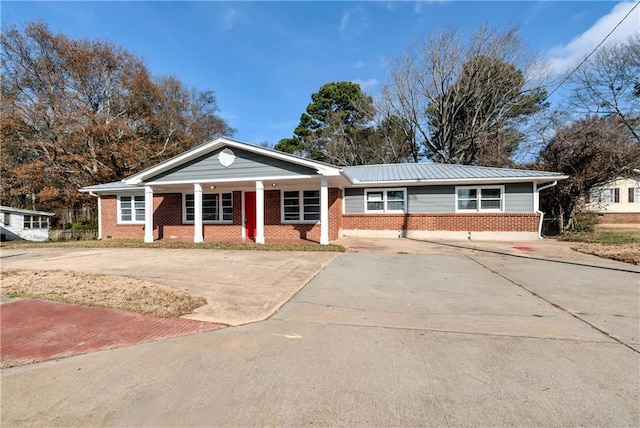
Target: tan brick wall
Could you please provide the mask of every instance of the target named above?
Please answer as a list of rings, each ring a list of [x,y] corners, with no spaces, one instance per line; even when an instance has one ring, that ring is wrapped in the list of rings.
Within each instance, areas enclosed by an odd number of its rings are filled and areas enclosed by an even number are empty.
[[[640,213],[603,213],[598,215],[598,222],[602,224],[640,224]]]
[[[532,213],[517,214],[503,213],[427,213],[425,214],[344,214],[342,221],[344,230],[415,230],[430,231],[498,231],[521,232],[537,232],[539,219],[538,214]]]

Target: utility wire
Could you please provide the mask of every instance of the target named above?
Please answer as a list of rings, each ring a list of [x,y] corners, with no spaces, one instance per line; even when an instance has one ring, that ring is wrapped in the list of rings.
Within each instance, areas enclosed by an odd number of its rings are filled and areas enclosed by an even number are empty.
[[[568,81],[568,80],[599,48],[615,31],[627,18],[640,4],[639,0],[628,12],[615,26],[602,40],[573,70],[548,94],[545,100],[551,97],[562,85]]]

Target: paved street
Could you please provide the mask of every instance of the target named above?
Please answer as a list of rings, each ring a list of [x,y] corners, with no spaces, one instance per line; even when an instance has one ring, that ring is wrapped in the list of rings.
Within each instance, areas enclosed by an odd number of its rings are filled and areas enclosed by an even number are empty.
[[[466,250],[411,254],[363,252],[339,254],[298,294],[267,321],[3,370],[2,375],[2,425],[129,426],[496,426],[638,426],[640,422],[640,272],[632,265],[597,260],[601,267],[583,266]]]

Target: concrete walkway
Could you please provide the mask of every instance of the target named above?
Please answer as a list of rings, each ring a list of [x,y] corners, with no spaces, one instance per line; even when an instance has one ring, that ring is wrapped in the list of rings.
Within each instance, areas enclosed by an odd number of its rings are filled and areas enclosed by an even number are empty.
[[[347,253],[339,255],[294,298],[265,322],[103,351],[60,360],[2,370],[2,422],[9,426],[350,426],[595,426],[638,427],[640,423],[640,275],[622,263],[604,262],[601,268],[450,248],[443,254]]]

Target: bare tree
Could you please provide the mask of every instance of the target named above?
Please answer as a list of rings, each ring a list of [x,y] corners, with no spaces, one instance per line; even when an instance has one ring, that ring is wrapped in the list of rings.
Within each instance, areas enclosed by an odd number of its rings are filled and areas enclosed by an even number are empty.
[[[537,167],[566,174],[569,178],[560,182],[545,193],[544,209],[557,219],[559,229],[561,233],[573,226],[575,219],[575,214],[584,198],[592,188],[600,186],[615,179],[629,174],[640,165],[640,145],[636,142],[626,126],[617,116],[602,118],[595,116],[573,122],[566,122],[567,115],[556,115],[551,123],[555,128],[553,135],[539,155]]]
[[[469,43],[463,43],[456,31],[448,30],[430,38],[423,44],[415,45],[391,64],[390,79],[383,87],[383,99],[390,113],[403,118],[411,124],[416,145],[421,145],[425,156],[438,162],[473,164],[487,164],[499,166],[509,163],[509,157],[517,147],[522,136],[517,127],[527,116],[540,110],[543,106],[546,91],[536,83],[534,71],[539,69],[539,63],[523,46],[518,36],[518,28],[512,28],[502,33],[484,25],[474,32]]]
[[[570,103],[577,114],[595,114],[601,116],[616,116],[636,141],[640,142],[640,31],[623,42],[604,46],[600,49],[584,64],[573,74],[569,82]]]

